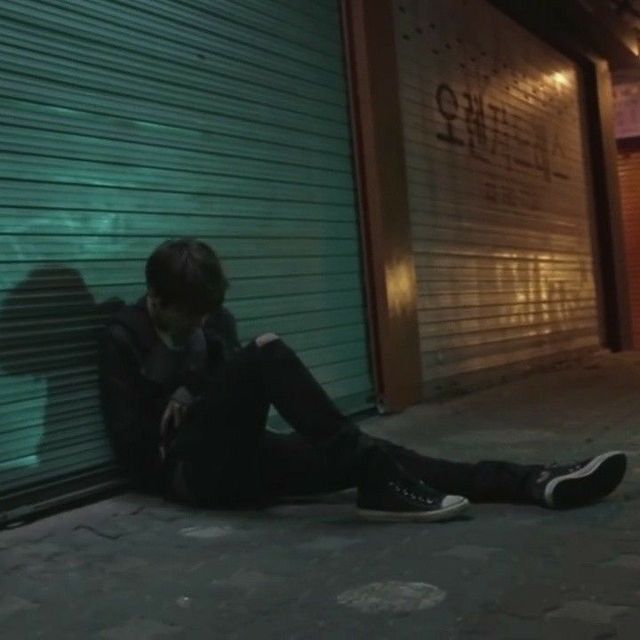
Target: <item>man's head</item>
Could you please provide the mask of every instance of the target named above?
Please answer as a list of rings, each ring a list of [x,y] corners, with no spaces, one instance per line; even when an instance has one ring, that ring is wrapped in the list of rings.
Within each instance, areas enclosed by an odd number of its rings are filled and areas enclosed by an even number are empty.
[[[191,238],[181,238],[166,241],[156,248],[147,261],[145,271],[148,290],[148,302],[153,321],[160,330],[170,334],[178,341],[183,341],[205,320],[206,316],[219,308],[223,303],[228,284],[221,265],[214,251],[204,242]]]

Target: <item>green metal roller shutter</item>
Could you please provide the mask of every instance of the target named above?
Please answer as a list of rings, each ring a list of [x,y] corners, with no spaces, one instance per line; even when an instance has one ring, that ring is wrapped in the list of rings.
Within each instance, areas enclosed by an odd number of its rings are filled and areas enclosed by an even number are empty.
[[[0,261],[0,485],[3,496],[104,467],[110,460],[97,402],[94,331],[106,313],[104,301],[116,295],[131,303],[144,292],[144,260],[164,238],[187,234],[207,239],[220,253],[232,282],[227,303],[238,318],[242,340],[267,331],[277,332],[295,348],[339,405],[350,413],[372,404],[346,91],[338,4],[333,0],[299,3],[292,0],[120,0],[1,1],[0,6]]]

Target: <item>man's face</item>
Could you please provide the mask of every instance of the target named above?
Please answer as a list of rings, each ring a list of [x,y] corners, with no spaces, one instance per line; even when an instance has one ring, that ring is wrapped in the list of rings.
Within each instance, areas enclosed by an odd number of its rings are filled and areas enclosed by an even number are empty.
[[[186,342],[193,332],[205,322],[207,315],[195,314],[171,305],[163,305],[161,301],[149,294],[149,306],[154,324],[163,332],[171,335],[173,341],[179,344]]]

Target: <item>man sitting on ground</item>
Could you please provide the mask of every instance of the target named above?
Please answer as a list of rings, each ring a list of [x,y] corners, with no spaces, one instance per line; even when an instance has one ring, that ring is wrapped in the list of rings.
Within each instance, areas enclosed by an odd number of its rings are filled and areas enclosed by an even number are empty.
[[[532,503],[553,508],[577,507],[601,499],[619,486],[626,469],[626,456],[621,452],[608,452],[570,465],[523,465],[496,460],[469,464],[431,458],[362,432],[353,421],[341,413],[293,350],[274,332],[259,336],[242,346],[237,338],[235,318],[223,305],[228,282],[214,250],[201,240],[184,238],[161,243],[146,262],[147,293],[134,304],[123,307],[111,318],[100,340],[100,391],[105,422],[118,459],[140,488],[203,507],[222,508],[265,505],[282,496],[316,494],[357,487],[357,511],[363,518],[386,521],[433,521],[450,519],[468,508],[469,500]],[[266,429],[267,415],[272,405],[296,432],[280,435]]]

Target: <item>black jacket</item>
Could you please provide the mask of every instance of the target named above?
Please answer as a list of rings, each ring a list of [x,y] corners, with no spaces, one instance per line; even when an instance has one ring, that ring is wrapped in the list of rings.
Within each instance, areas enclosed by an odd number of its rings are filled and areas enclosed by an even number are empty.
[[[196,401],[202,394],[217,367],[240,347],[234,316],[224,307],[210,316],[203,327],[194,332],[184,352],[171,351],[159,338],[151,322],[146,305],[146,298],[142,297],[134,305],[125,305],[110,318],[99,339],[99,381],[101,405],[107,431],[117,458],[123,467],[132,477],[139,488],[151,491],[160,491],[163,485],[163,471],[158,452],[161,417],[172,395],[181,387],[185,387]]]

